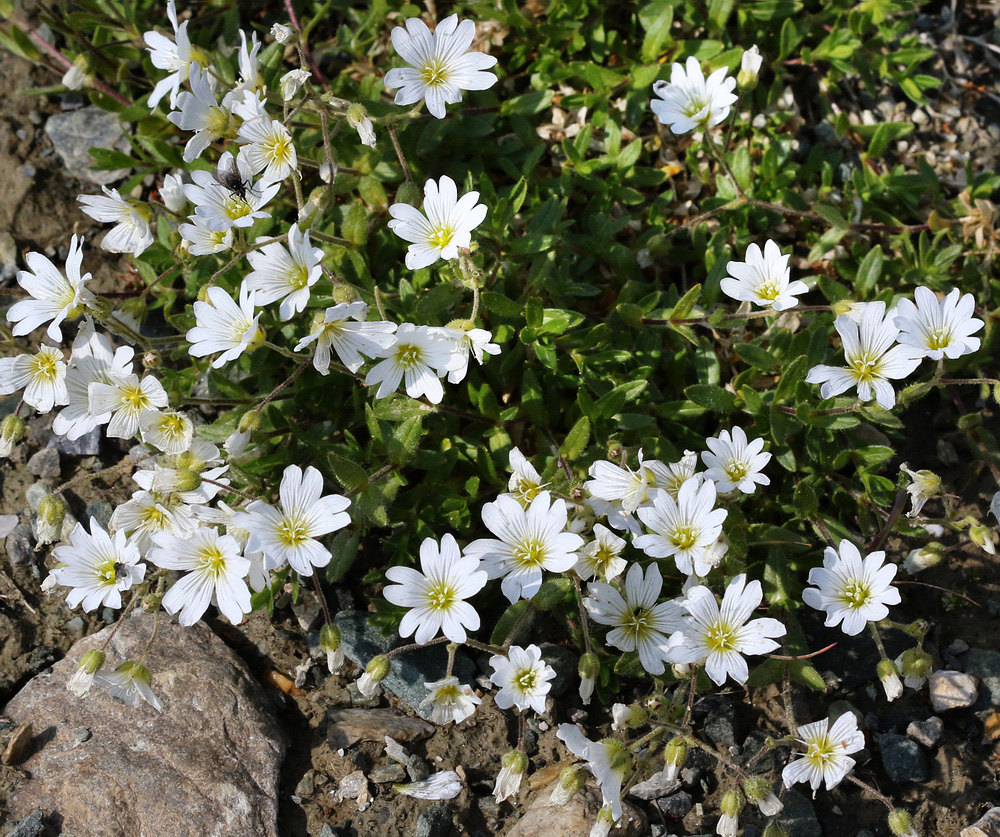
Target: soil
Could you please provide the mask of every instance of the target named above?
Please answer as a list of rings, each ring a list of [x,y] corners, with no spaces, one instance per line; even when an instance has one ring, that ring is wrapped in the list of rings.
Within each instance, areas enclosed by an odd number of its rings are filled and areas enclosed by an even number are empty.
[[[340,674],[328,675],[322,663],[311,668],[300,688],[289,694],[275,686],[274,671],[295,679],[295,669],[310,659],[306,635],[288,607],[277,609],[273,622],[256,612],[240,627],[211,623],[265,684],[291,740],[280,787],[282,836],[319,835],[327,823],[336,835],[411,834],[429,803],[402,796],[381,784],[367,809],[335,801],[330,792],[346,774],[389,764],[382,746],[366,742],[339,753],[326,742],[326,711],[352,703],[348,685],[360,674],[348,664]],[[926,691],[908,694],[890,705],[867,684],[829,689],[827,695],[796,691],[795,715],[802,723],[823,717],[833,700],[848,700],[866,719],[870,751],[860,757],[857,775],[913,812],[922,835],[954,835],[1000,799],[999,761],[983,737],[982,712],[990,703],[946,714],[943,738],[932,757],[929,782],[895,784],[886,776],[873,736],[879,732],[904,732],[909,719],[931,715]],[[69,234],[95,228],[77,207],[76,195],[95,188],[69,181],[42,128],[46,116],[60,111],[60,98],[22,95],[18,90],[52,84],[52,73],[0,51],[0,232],[12,235],[20,257],[30,249],[50,253],[67,245]],[[40,587],[52,560],[43,549],[28,566],[5,562],[0,573],[0,705],[81,637],[103,627],[102,615],[69,610],[61,596],[47,596]],[[956,639],[974,648],[996,649],[997,617],[988,615],[987,601],[1000,598],[996,559],[948,534],[941,539],[952,548],[943,564],[911,579],[956,593],[908,583],[897,621],[924,618],[932,623],[928,646],[938,667],[949,663],[944,650]],[[460,727],[439,727],[431,738],[409,747],[434,769],[461,769],[467,786],[449,807],[457,834],[505,834],[524,811],[519,802],[495,804],[490,793],[500,758],[517,737],[508,715],[497,711],[488,692],[474,717]],[[903,163],[936,148],[943,166],[955,169],[949,153],[957,147],[984,168],[994,166],[998,109],[994,100],[965,94],[956,75],[942,89],[938,109],[925,108],[928,121],[897,150]],[[899,461],[936,470],[977,519],[984,520],[995,481],[961,433],[943,439],[957,449],[959,465],[950,465],[927,452],[940,449],[935,416],[955,406],[926,400],[902,416],[904,425],[915,429],[901,447]],[[886,834],[884,809],[846,783],[832,792],[819,794],[813,805],[825,835]],[[696,716],[704,716],[721,701],[734,705],[738,741],[753,729],[781,733],[785,709],[776,688],[747,691],[731,689],[696,703]],[[12,460],[0,461],[0,514],[14,514],[29,522],[24,492],[37,479],[26,470],[27,459],[48,441],[50,417],[31,421],[31,432]],[[561,721],[585,719],[592,736],[607,734],[609,719],[581,706],[571,686],[550,718],[533,722],[532,771],[541,771],[561,760],[553,728]],[[709,764],[691,791],[698,804],[682,821],[664,819],[649,805],[650,821],[677,833],[694,834],[713,830],[719,781]],[[123,502],[135,488],[127,475],[108,482],[85,481],[69,496],[71,508],[78,517],[92,501]],[[107,287],[118,286],[125,272],[119,260],[88,247],[84,265]],[[63,456],[63,481],[114,463],[124,451],[110,444],[100,458]],[[874,108],[882,119],[908,118],[914,107],[886,92],[880,98],[858,92],[860,109]],[[968,77],[980,84],[994,56],[967,44]],[[0,825],[5,825],[4,790],[21,778],[16,768],[0,767]],[[885,545],[891,559],[899,562],[912,545],[894,537]],[[967,400],[966,412],[982,411],[984,422],[996,424],[995,409]],[[838,670],[832,654],[814,661],[819,671]],[[823,634],[817,621],[810,647],[820,647]],[[299,795],[310,770],[315,790]],[[748,808],[744,821],[761,823]]]

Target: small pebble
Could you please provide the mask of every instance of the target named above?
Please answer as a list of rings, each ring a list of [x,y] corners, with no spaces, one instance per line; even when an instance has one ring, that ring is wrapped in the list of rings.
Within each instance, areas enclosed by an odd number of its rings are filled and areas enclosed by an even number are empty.
[[[978,695],[978,691],[974,678],[967,674],[955,671],[935,671],[929,677],[929,695],[934,710],[938,712],[967,707],[975,703]]]
[[[969,650],[970,646],[964,641],[960,639],[955,639],[949,644],[945,650],[945,653],[956,655],[964,653]]]
[[[912,739],[926,748],[931,749],[935,747],[940,739],[943,732],[943,723],[942,719],[936,716],[932,716],[924,721],[914,721],[909,724],[906,730],[906,734]]]

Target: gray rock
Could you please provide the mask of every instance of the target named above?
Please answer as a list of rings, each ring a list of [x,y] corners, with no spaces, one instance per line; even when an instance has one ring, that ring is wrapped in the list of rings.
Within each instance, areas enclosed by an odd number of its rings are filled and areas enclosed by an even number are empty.
[[[25,497],[32,512],[37,512],[41,500],[46,496],[52,493],[52,486],[43,482],[37,482],[26,488]]]
[[[988,811],[975,823],[964,829],[960,832],[960,837],[1000,837],[1000,807],[994,807]]]
[[[28,776],[11,794],[8,804],[14,816],[25,816],[41,798],[59,817],[64,830],[92,835],[94,823],[101,823],[103,837],[153,833],[161,837],[186,837],[190,834],[265,837],[276,835],[278,780],[285,746],[274,718],[266,710],[268,699],[240,659],[202,623],[184,629],[161,613],[155,642],[147,655],[154,690],[164,705],[161,713],[144,703],[132,709],[97,689],[81,700],[64,687],[85,651],[100,647],[109,637],[109,628],[78,641],[55,666],[34,678],[7,704],[6,715],[18,723],[29,719],[47,734],[23,765]],[[142,655],[152,635],[154,617],[140,611],[118,625],[107,651],[110,665]],[[82,744],[76,739],[79,728],[89,729],[94,737]]]
[[[101,428],[97,427],[75,439],[70,439],[66,436],[53,435],[48,444],[63,454],[74,456],[92,456],[100,453]]]
[[[937,744],[940,739],[943,732],[943,720],[935,715],[923,721],[914,721],[909,724],[905,732],[909,737],[928,749],[933,749]]]
[[[59,477],[61,473],[61,468],[59,452],[55,448],[47,447],[39,450],[28,460],[27,465],[29,472],[41,478],[50,479],[54,479]]]
[[[666,768],[656,773],[648,779],[633,786],[628,795],[644,801],[656,800],[674,794],[681,786],[681,780],[668,778],[667,769]]]
[[[89,521],[95,520],[107,531],[114,508],[109,502],[99,500],[91,503],[86,507],[84,514],[84,520],[87,525],[89,532]]]
[[[360,811],[366,808],[370,801],[371,797],[368,781],[363,771],[357,770],[347,775],[339,782],[336,790],[330,792],[338,802],[354,801]]]
[[[978,696],[978,692],[974,678],[968,674],[956,671],[939,670],[932,673],[929,678],[929,696],[934,710],[938,712],[967,707],[974,704]]]
[[[877,736],[882,758],[883,764],[890,779],[896,783],[909,782],[925,782],[931,777],[926,759],[916,742],[902,735],[889,733]]]
[[[415,832],[415,837],[446,837],[452,833],[452,827],[449,806],[444,802],[438,802],[422,811],[418,817]]]
[[[778,822],[784,829],[787,834],[797,837],[822,837],[823,832],[818,820],[811,799],[794,790],[788,790],[782,797],[784,807],[778,816]]]
[[[391,672],[381,683],[385,690],[398,698],[426,721],[431,719],[430,708],[421,708],[420,704],[428,694],[423,683],[443,678],[447,664],[447,653],[443,644],[405,652],[393,658]],[[395,646],[407,643],[385,637],[368,623],[368,613],[359,611],[341,611],[334,619],[341,631],[343,648],[346,656],[363,669],[374,656],[386,653]],[[460,652],[455,657],[454,674],[461,682],[471,685],[475,682],[475,668],[470,659]]]
[[[373,741],[382,743],[387,735],[397,741],[407,742],[429,737],[435,730],[434,725],[418,719],[411,718],[389,709],[352,709],[331,710],[328,714],[329,725],[327,732],[328,741],[334,749],[346,749],[360,741]]]
[[[710,711],[704,725],[705,732],[714,743],[725,752],[728,748],[736,745],[735,710],[733,703],[725,702],[717,705]]]
[[[315,791],[315,771],[311,769],[305,772],[297,784],[294,793],[298,797],[306,799],[311,798]]]
[[[965,654],[965,673],[978,677],[988,692],[994,705],[1000,705],[1000,652],[980,649],[972,649]]]
[[[426,760],[417,754],[411,754],[407,761],[406,768],[407,774],[411,782],[417,782],[422,781],[430,775],[430,768]]]
[[[44,129],[71,176],[82,181],[105,185],[113,183],[127,176],[130,169],[103,171],[92,170],[93,160],[89,152],[92,147],[107,149],[118,148],[127,152],[129,147],[123,136],[123,127],[115,115],[95,106],[89,106],[71,112],[51,115],[46,122]]]
[[[589,780],[582,790],[562,806],[551,801],[551,787],[544,787],[534,792],[526,802],[524,815],[507,834],[506,837],[536,837],[540,835],[556,835],[560,837],[588,837],[602,805],[602,797],[593,780]],[[648,834],[648,827],[645,815],[637,808],[625,801],[623,805],[623,817],[613,833],[617,837],[637,837]]]
[[[407,770],[401,765],[393,763],[381,766],[372,770],[368,777],[371,782],[377,784],[400,783],[404,782],[407,778]]]
[[[691,795],[684,791],[679,791],[667,797],[661,798],[656,800],[656,806],[665,817],[682,818],[693,808],[693,801]]]
[[[17,256],[17,249],[16,244],[10,232],[5,230],[0,232],[0,282],[5,282],[15,277],[18,271]]]
[[[36,809],[14,826],[13,830],[9,831],[6,837],[39,837],[47,832],[46,825],[44,821],[45,817],[41,809]]]
[[[34,546],[35,541],[31,525],[27,523],[22,523],[17,525],[5,541],[5,550],[12,566],[28,566],[35,560]]]
[[[579,682],[578,670],[579,655],[563,646],[552,643],[543,642],[538,644],[544,661],[554,669],[556,676],[551,682],[552,687],[549,693],[549,697],[556,698],[563,694],[571,685],[575,688]]]

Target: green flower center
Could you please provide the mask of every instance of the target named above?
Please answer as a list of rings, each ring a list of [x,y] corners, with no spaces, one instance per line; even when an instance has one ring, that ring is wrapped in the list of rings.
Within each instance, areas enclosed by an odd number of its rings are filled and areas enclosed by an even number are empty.
[[[546,555],[545,545],[541,541],[532,538],[523,541],[513,549],[513,561],[518,565],[530,567],[541,567],[545,561]]]
[[[525,693],[532,692],[536,689],[538,681],[538,676],[536,670],[532,668],[521,671],[514,677],[513,682],[516,688]]]
[[[780,296],[781,289],[780,284],[777,279],[769,278],[758,285],[755,292],[760,299],[769,301],[773,301]]]
[[[950,346],[952,342],[952,335],[950,330],[946,326],[928,331],[926,342],[927,347],[932,350],[938,350],[946,348]]]
[[[423,351],[418,345],[412,344],[401,344],[396,347],[395,354],[396,360],[399,366],[406,370],[411,369],[421,364],[423,359]]]
[[[280,542],[287,547],[297,548],[307,541],[311,539],[309,528],[301,518],[286,516],[283,517],[281,524],[277,528],[276,534]]]
[[[428,86],[439,86],[447,83],[449,75],[448,68],[445,62],[437,58],[432,59],[420,69],[420,77],[424,84]]]
[[[713,652],[727,652],[736,649],[737,645],[737,633],[731,624],[720,619],[707,629],[704,636],[706,646]]]
[[[688,551],[696,546],[698,539],[698,533],[692,526],[681,526],[674,530],[670,539],[673,545],[680,551]]]
[[[842,603],[847,607],[851,609],[858,609],[863,607],[869,603],[873,596],[871,589],[864,581],[852,580],[845,585],[839,597]]]
[[[626,611],[621,628],[630,635],[635,642],[648,635],[653,630],[651,613],[649,609],[642,607],[635,607],[630,611]]]
[[[253,213],[253,208],[244,200],[231,195],[224,200],[222,207],[223,210],[230,219],[230,220],[235,221]]]

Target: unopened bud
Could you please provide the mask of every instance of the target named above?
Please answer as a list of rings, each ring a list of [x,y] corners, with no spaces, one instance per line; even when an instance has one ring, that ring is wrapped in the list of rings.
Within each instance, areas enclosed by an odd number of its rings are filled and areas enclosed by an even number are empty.
[[[340,628],[334,623],[330,622],[323,625],[320,632],[319,640],[320,648],[325,652],[335,652],[340,649],[342,638]]]
[[[996,548],[992,532],[988,527],[978,522],[969,526],[969,537],[974,543],[990,555],[996,554]]]
[[[376,143],[376,138],[371,120],[366,110],[362,105],[356,103],[349,106],[346,114],[346,118],[349,125],[357,131],[362,144],[369,147],[375,147]]]
[[[397,203],[403,203],[416,206],[420,203],[421,196],[420,189],[417,184],[411,181],[406,181],[401,184],[397,190],[395,198]]]
[[[186,492],[198,490],[202,483],[202,479],[200,474],[196,471],[190,468],[183,468],[175,471],[174,484],[175,490],[179,492]]]
[[[272,25],[271,32],[272,37],[279,43],[284,44],[290,44],[295,43],[297,36],[296,30],[292,27],[284,24],[276,23]]]
[[[376,683],[382,682],[389,673],[391,668],[391,660],[385,655],[378,655],[370,660],[366,668],[365,673]]]
[[[906,572],[911,575],[937,565],[944,559],[945,547],[939,542],[930,542],[923,547],[909,552],[903,561],[903,566]]]
[[[507,752],[502,756],[501,765],[502,769],[507,770],[514,774],[522,774],[526,773],[529,765],[529,761],[527,756],[523,751],[514,749]]]
[[[746,92],[750,92],[757,86],[759,73],[763,62],[763,58],[760,54],[756,44],[749,49],[744,51],[741,61],[741,67],[737,77],[737,84],[740,89]]]
[[[358,301],[358,296],[355,290],[349,285],[342,283],[338,283],[334,285],[332,294],[333,298],[336,303],[349,303]]]
[[[743,790],[748,800],[759,808],[762,814],[766,816],[775,816],[783,809],[783,805],[774,793],[771,783],[761,775],[753,775],[746,778],[743,783]]]
[[[561,770],[558,782],[552,792],[550,799],[553,804],[563,805],[570,801],[586,784],[586,772],[574,764]]]
[[[731,817],[737,817],[743,809],[745,803],[745,799],[742,793],[736,789],[732,789],[725,792],[720,803],[720,809],[723,815]]]
[[[259,411],[255,410],[251,410],[244,413],[239,419],[237,427],[240,432],[254,433],[258,430],[261,424],[261,417]]]
[[[141,604],[142,610],[147,613],[155,613],[159,611],[163,600],[163,594],[154,593],[150,593],[143,597]]]
[[[933,669],[933,661],[932,656],[921,648],[917,647],[905,651],[897,658],[896,663],[903,677],[908,681],[908,685],[913,684],[912,688],[918,688],[929,676]]]
[[[788,837],[787,832],[779,825],[772,822],[765,827],[762,837]]]
[[[901,696],[903,692],[903,686],[898,671],[894,662],[888,659],[883,659],[878,663],[877,672],[886,695],[887,700],[891,702]]]
[[[162,357],[159,351],[153,350],[149,350],[144,353],[142,357],[142,361],[145,368],[150,369],[154,369],[159,368],[162,364]]]
[[[894,837],[918,837],[918,833],[914,827],[911,815],[903,809],[898,808],[891,811],[888,817],[888,826]]]
[[[39,502],[37,511],[39,519],[48,526],[55,528],[61,527],[66,511],[66,505],[61,496],[53,494],[49,494],[42,497]]]
[[[665,744],[664,757],[668,779],[676,779],[687,758],[687,746],[680,738],[675,738]]]
[[[596,678],[600,671],[600,662],[596,655],[591,652],[582,655],[579,660],[578,671],[581,681],[579,691],[582,703],[585,705],[589,704],[595,686]]]
[[[23,438],[25,431],[25,420],[15,414],[8,414],[0,423],[0,456],[10,456],[15,445]]]

